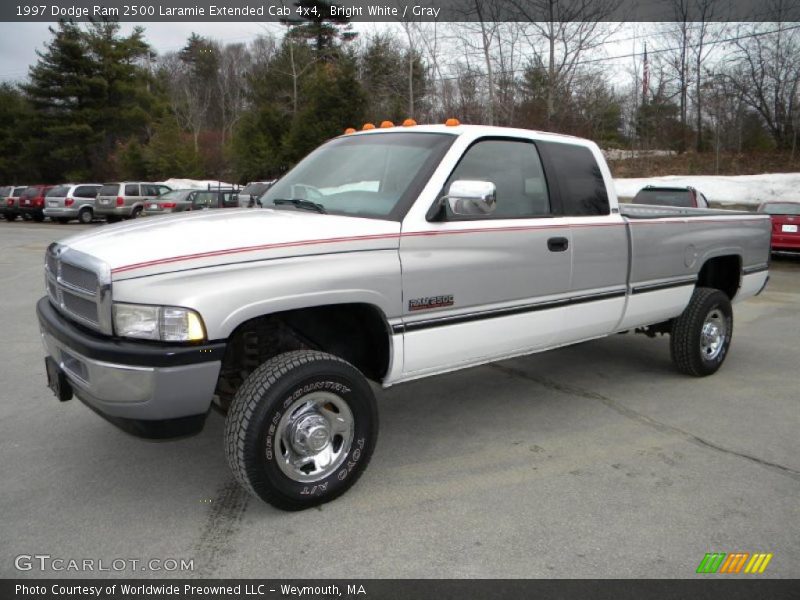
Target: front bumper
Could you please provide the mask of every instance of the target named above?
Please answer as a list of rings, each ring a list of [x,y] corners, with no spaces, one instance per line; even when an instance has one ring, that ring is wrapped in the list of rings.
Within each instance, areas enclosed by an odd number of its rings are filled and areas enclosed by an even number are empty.
[[[225,348],[224,342],[185,346],[129,341],[110,338],[93,333],[67,320],[54,309],[48,298],[44,297],[37,303],[37,313],[45,351],[65,374],[76,395],[91,408],[126,431],[142,437],[162,438],[195,433],[201,429],[212,400]]]

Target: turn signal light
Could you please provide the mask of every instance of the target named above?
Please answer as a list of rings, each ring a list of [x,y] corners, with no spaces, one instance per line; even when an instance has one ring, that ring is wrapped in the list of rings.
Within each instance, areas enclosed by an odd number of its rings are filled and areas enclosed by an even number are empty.
[[[390,121],[386,120],[383,120],[380,126],[382,128],[389,128],[394,127],[394,123]]]
[[[362,130],[370,130],[375,129],[375,125],[371,123],[365,123],[362,128]]]
[[[65,206],[68,207],[72,206],[74,202],[74,199],[72,198],[66,198],[65,201]]]
[[[348,127],[344,132],[345,135],[355,133],[356,131],[356,129],[352,127]]]
[[[449,127],[453,127],[458,126],[460,125],[460,121],[458,119],[454,118],[449,118],[445,121],[445,125]]]
[[[124,206],[124,198],[118,196],[116,199],[116,206],[120,207],[123,206]]]
[[[405,127],[410,127],[415,126],[418,124],[417,123],[414,119],[408,118],[404,120],[402,125]]]

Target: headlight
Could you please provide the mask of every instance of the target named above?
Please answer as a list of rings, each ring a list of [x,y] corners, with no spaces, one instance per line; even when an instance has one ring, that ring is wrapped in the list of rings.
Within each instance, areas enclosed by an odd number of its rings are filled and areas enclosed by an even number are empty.
[[[193,310],[177,307],[168,307],[132,304],[114,303],[113,307],[114,321],[114,329],[118,336],[165,341],[200,341],[205,339],[205,330],[201,317]]]

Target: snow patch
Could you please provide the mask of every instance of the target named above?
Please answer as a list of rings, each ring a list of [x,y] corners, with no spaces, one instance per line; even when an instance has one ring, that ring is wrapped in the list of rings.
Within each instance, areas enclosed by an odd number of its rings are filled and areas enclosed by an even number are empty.
[[[237,187],[232,184],[213,180],[200,180],[186,179],[173,178],[160,182],[154,182],[165,184],[174,190],[179,189],[204,189],[222,187]]]
[[[767,201],[800,201],[800,173],[779,173],[771,174],[736,176],[666,176],[647,178],[620,178],[614,180],[618,197],[630,199],[642,188],[648,185],[661,186],[691,186],[704,194],[710,203],[723,204],[757,205]]]

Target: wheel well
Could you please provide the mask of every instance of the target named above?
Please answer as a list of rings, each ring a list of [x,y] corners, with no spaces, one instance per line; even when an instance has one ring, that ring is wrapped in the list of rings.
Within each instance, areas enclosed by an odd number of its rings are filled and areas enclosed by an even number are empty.
[[[382,312],[370,304],[341,304],[300,309],[265,315],[247,321],[238,326],[230,336],[223,360],[216,391],[225,409],[238,388],[247,376],[261,364],[270,358],[288,351],[303,349],[317,349],[337,356],[354,365],[369,379],[379,381],[385,376],[389,367],[390,353],[390,331]]]
[[[699,273],[697,285],[700,287],[707,287],[720,290],[726,294],[732,300],[738,291],[740,285],[741,265],[741,258],[736,255],[729,255],[712,258],[705,262]]]

